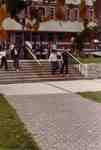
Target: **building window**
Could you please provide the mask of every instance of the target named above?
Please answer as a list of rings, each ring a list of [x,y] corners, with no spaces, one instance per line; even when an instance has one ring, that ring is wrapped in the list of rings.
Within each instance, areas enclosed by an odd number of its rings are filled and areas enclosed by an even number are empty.
[[[69,19],[71,21],[79,21],[79,9],[77,8],[71,8],[68,13]]]
[[[29,32],[25,32],[24,35],[24,40],[27,41],[31,41],[31,32],[27,31]]]
[[[39,11],[42,17],[46,16],[45,15],[45,7],[39,7]]]
[[[48,38],[47,33],[40,33],[40,41],[47,41]]]
[[[71,9],[70,10],[70,21],[74,21],[74,12],[73,8]]]
[[[94,21],[94,10],[91,8],[89,8],[88,11],[88,15],[89,21]]]
[[[23,35],[22,34],[24,33],[20,32],[16,32],[15,34],[15,38],[16,44],[17,46],[21,46],[21,43],[23,43],[23,37],[22,39]]]
[[[79,21],[79,9],[78,8],[74,8],[73,12],[74,10],[73,17],[74,22],[75,21]]]
[[[55,3],[57,1],[55,0],[43,0],[43,3]]]
[[[48,41],[54,41],[54,38],[53,33],[49,32],[48,35]]]
[[[48,16],[52,19],[54,19],[55,15],[55,8],[53,7],[48,7]]]
[[[71,20],[70,19],[71,11],[70,13],[70,8],[67,8],[66,11],[66,15],[65,16],[67,21]]]
[[[79,9],[77,8],[68,8],[66,9],[66,13],[65,17],[67,21],[74,21],[79,20]]]
[[[40,41],[40,35],[37,33],[32,33],[32,42],[35,43]]]

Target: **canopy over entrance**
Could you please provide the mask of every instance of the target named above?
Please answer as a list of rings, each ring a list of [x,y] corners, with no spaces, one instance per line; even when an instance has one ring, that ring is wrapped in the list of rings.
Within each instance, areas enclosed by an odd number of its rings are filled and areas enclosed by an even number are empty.
[[[6,30],[22,30],[23,29],[21,24],[20,24],[13,19],[12,19],[9,17],[7,17],[7,19],[6,17],[2,23],[2,27]]]
[[[49,31],[60,32],[81,32],[83,29],[83,23],[76,21],[73,22],[69,21],[59,21],[51,20],[49,21],[40,23],[39,31],[46,31],[51,32]]]

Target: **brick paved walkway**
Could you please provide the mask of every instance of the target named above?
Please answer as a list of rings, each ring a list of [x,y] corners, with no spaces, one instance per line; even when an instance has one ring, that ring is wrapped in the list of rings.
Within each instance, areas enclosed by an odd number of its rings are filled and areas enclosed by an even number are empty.
[[[66,93],[59,93],[49,94],[36,95],[31,93],[30,95],[13,95],[5,96],[9,99],[8,100],[16,109],[23,122],[25,123],[29,131],[32,133],[42,150],[101,150],[101,105],[84,99],[77,95],[67,91],[67,95]]]

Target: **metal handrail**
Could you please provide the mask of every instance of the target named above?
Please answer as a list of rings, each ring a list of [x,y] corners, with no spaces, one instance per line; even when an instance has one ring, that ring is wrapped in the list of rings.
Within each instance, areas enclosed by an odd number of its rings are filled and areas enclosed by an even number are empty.
[[[37,63],[37,64],[41,66],[41,64],[39,60],[37,58],[32,52],[30,48],[26,47],[28,48],[26,48],[30,54]]]
[[[80,64],[84,64],[80,62],[76,57],[71,54],[72,53],[67,52],[74,60]]]
[[[87,64],[84,64],[79,61],[76,57],[71,54],[72,53],[66,52],[79,64],[79,68],[78,68],[80,73],[86,77],[88,76]]]

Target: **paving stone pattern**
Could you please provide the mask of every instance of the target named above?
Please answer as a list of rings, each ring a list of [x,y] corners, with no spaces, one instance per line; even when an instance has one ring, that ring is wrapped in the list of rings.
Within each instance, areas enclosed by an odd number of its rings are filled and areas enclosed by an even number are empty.
[[[101,64],[91,63],[89,64],[87,64],[87,78],[93,78],[98,79],[96,78],[101,78]],[[83,65],[85,65],[84,63]]]
[[[7,96],[8,100],[16,109],[20,117],[25,124],[28,129],[32,134],[42,150],[101,150],[101,105],[94,102],[93,102],[86,100],[75,94],[70,93],[68,94],[59,94],[37,95],[26,95],[18,96],[20,95]]]

